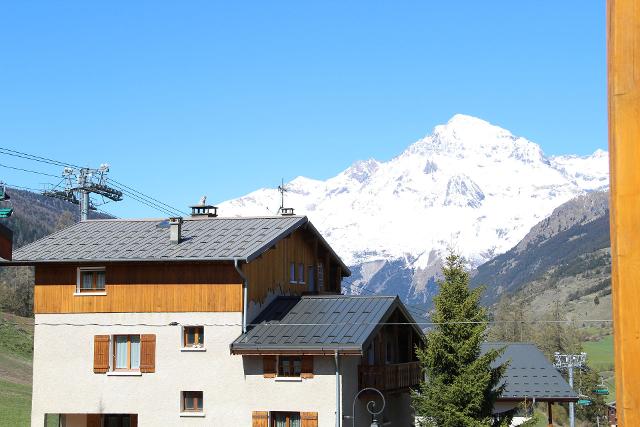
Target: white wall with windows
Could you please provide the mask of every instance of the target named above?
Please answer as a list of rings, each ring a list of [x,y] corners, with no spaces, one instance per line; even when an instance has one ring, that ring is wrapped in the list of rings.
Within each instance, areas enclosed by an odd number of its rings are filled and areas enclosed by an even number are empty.
[[[333,357],[315,357],[313,378],[290,381],[263,377],[263,366],[261,357],[243,357],[230,354],[230,345],[241,333],[241,313],[95,313],[91,314],[37,314],[35,318],[33,399],[32,406],[32,426],[43,427],[45,413],[60,414],[106,413],[119,414],[138,414],[138,426],[251,426],[252,411],[288,412],[317,412],[319,426],[335,426],[335,369]],[[136,368],[139,362],[139,336],[155,334],[155,373],[140,373]],[[112,365],[107,373],[94,373],[94,339],[96,335],[109,336]],[[202,344],[193,351],[184,346],[195,342],[195,335],[201,333]],[[345,376],[357,380],[355,365],[351,365]],[[69,323],[86,326],[66,326],[62,323]],[[202,330],[186,328],[203,326]]]

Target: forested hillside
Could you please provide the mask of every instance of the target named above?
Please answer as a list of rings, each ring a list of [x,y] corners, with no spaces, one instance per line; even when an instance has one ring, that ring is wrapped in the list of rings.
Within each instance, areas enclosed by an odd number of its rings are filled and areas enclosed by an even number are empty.
[[[11,200],[3,205],[13,207],[14,211],[10,218],[0,220],[6,226],[13,230],[13,250],[32,242],[53,232],[73,224],[79,220],[79,207],[71,203],[27,191],[9,188],[7,190]],[[23,316],[30,316],[32,312],[32,298],[33,270],[29,267],[0,267],[0,311],[6,311]],[[90,212],[90,218],[107,218],[107,216],[96,212]]]

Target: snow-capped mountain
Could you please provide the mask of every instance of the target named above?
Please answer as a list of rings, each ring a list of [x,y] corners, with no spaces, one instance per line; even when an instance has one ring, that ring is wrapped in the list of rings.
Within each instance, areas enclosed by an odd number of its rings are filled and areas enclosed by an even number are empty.
[[[466,258],[474,268],[517,244],[533,226],[563,203],[581,193],[608,187],[608,154],[600,149],[588,157],[570,156],[547,157],[538,145],[480,119],[464,115],[455,115],[447,124],[436,126],[433,133],[414,143],[396,157],[386,162],[371,159],[357,162],[338,175],[325,181],[299,177],[288,183],[285,204],[310,218],[348,265],[353,266],[353,282],[372,291],[397,293],[410,302],[430,302],[429,284],[440,270],[440,258],[451,247]],[[220,204],[221,215],[262,215],[276,213],[281,198],[276,189],[260,189],[243,197]]]

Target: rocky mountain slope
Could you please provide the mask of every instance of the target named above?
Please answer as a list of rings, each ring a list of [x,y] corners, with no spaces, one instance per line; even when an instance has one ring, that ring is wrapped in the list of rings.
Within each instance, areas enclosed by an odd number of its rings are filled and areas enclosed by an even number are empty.
[[[574,276],[595,267],[610,266],[607,253],[610,246],[609,223],[608,192],[592,192],[578,197],[567,202],[555,209],[551,215],[535,225],[519,243],[510,250],[479,266],[472,280],[473,284],[487,286],[486,301],[493,304],[503,293],[513,294],[526,284],[548,276],[549,279]]]
[[[287,184],[286,205],[309,217],[353,270],[351,291],[357,293],[364,289],[373,292],[398,294],[410,303],[430,304],[442,256],[451,248],[462,254],[474,268],[515,246],[535,224],[548,216],[559,205],[586,192],[605,188],[608,184],[608,154],[599,150],[587,157],[567,156],[549,157],[534,143],[480,119],[458,114],[447,123],[434,128],[433,133],[418,141],[389,161],[367,160],[358,162],[326,182],[300,176]],[[263,215],[276,213],[280,198],[276,189],[260,189],[243,197],[222,203],[219,208],[222,215]]]
[[[539,223],[511,250],[478,267],[476,276],[471,280],[473,284],[486,286],[484,303],[488,305],[498,304],[497,311],[502,309],[521,310],[526,319],[540,319],[559,309],[567,319],[583,319],[591,322],[574,324],[588,335],[597,337],[610,333],[612,324],[606,320],[611,318],[611,269],[608,198],[608,192],[595,192],[580,196],[560,206],[547,218]]]

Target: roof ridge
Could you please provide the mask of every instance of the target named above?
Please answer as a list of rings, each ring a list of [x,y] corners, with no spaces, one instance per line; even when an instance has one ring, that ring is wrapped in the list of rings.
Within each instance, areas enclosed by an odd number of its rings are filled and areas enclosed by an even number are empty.
[[[353,298],[354,299],[358,298],[365,299],[375,299],[379,298],[382,299],[389,298],[394,299],[398,297],[397,295],[347,295],[343,294],[329,295],[303,295],[302,298],[317,299],[323,298],[330,299],[330,298],[341,299]]]
[[[298,218],[298,219],[306,217],[305,215],[292,215],[288,216],[276,215],[271,216],[233,216],[225,217],[227,216],[207,217],[182,217],[184,221],[223,220],[243,220],[266,219],[281,219]],[[78,222],[77,224],[88,222],[146,222],[165,221],[169,219],[169,217],[161,217],[159,218],[116,218],[94,219],[90,219]]]

